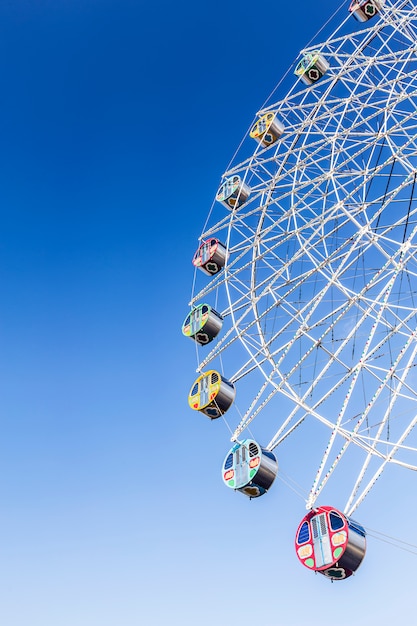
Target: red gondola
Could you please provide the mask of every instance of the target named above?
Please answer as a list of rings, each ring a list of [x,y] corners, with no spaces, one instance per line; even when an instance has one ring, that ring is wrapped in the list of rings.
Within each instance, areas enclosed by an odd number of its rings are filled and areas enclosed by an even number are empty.
[[[304,566],[333,580],[341,580],[347,578],[356,572],[365,555],[366,549],[366,534],[364,528],[334,508],[327,506],[323,506],[311,510],[303,519],[298,528],[295,541],[296,552],[300,561]]]
[[[192,261],[194,266],[198,268],[208,275],[214,275],[221,271],[225,264],[227,256],[227,250],[225,245],[215,238],[211,238],[203,242],[198,249],[195,254]]]

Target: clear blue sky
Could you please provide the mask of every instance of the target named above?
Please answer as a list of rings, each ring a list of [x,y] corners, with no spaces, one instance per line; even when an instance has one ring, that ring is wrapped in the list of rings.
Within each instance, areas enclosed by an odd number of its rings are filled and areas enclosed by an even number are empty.
[[[404,624],[415,611],[414,582],[415,556],[370,539],[367,557],[355,578],[335,585],[302,569],[293,550],[293,535],[304,512],[303,503],[279,481],[265,498],[252,502],[222,486],[219,469],[230,444],[224,429],[187,409],[187,393],[196,373],[194,347],[179,332],[190,296],[193,273],[190,261],[222,173],[256,111],[300,51],[339,4],[332,1],[288,3],[240,1],[185,3],[116,0],[5,0],[0,5],[0,187],[1,209],[0,264],[1,307],[0,324],[1,375],[0,502],[0,623],[5,626],[224,626],[229,623],[301,626],[326,617],[343,625]],[[381,480],[356,516],[364,525],[415,543],[415,477],[395,470]],[[280,462],[285,469],[303,462],[297,443]]]

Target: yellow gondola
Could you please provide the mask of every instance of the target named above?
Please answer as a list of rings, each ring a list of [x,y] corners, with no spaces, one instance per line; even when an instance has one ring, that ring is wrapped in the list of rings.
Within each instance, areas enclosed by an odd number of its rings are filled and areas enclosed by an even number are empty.
[[[250,137],[256,140],[267,148],[277,142],[284,132],[285,128],[283,124],[275,118],[275,113],[269,112],[268,113],[261,115],[252,128],[250,132]]]
[[[194,410],[202,412],[211,419],[216,419],[225,413],[229,409],[233,402],[235,397],[235,386],[226,379],[218,372],[214,370],[211,370],[198,377],[190,391],[188,398],[189,406]]]

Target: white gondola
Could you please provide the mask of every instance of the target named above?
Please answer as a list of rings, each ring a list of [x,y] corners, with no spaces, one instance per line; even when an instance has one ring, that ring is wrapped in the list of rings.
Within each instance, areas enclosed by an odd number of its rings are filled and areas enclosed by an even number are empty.
[[[372,18],[379,13],[384,3],[384,0],[353,0],[349,8],[349,12],[354,16],[354,18],[360,22],[365,22]]]
[[[189,337],[201,345],[205,345],[209,343],[217,336],[221,329],[223,324],[223,317],[208,304],[202,304],[193,308],[187,316],[182,327],[182,331],[185,336]]]
[[[321,79],[330,67],[328,62],[320,52],[316,51],[304,55],[294,71],[295,75],[299,76],[306,85],[312,85]]]
[[[254,498],[258,497],[266,493],[274,481],[276,477],[278,469],[278,464],[275,455],[271,452],[261,447],[256,441],[246,438],[243,442],[235,444],[226,457],[223,464],[222,475],[225,485],[232,489],[239,491],[249,497]]]
[[[249,186],[241,180],[240,176],[236,175],[225,180],[220,187],[216,196],[216,200],[220,202],[229,209],[233,209],[238,208],[244,204],[249,197],[251,190]]]

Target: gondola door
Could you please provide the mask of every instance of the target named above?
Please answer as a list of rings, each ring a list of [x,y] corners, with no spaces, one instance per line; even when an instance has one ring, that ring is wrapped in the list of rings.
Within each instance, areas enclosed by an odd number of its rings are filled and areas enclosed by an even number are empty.
[[[209,386],[209,380],[210,376],[208,375],[201,379],[200,384],[200,406],[204,406],[208,404],[209,402],[209,395],[210,391]]]
[[[203,246],[201,248],[201,255],[202,265],[204,265],[210,260],[211,256],[211,240],[205,242]]]
[[[235,464],[236,482],[236,486],[240,486],[245,485],[249,482],[249,466],[247,458],[248,456],[248,451],[244,445],[243,445],[235,451]]]
[[[312,534],[316,568],[319,568],[332,563],[332,553],[326,513],[315,515],[311,520]]]
[[[197,334],[201,327],[201,309],[202,308],[198,307],[194,309],[193,309],[190,315],[191,334],[192,336]]]

